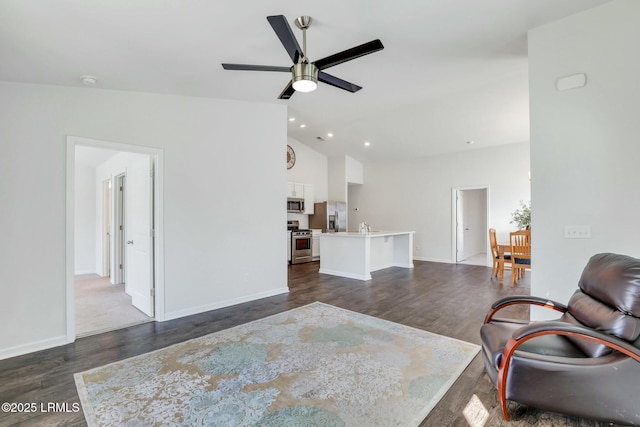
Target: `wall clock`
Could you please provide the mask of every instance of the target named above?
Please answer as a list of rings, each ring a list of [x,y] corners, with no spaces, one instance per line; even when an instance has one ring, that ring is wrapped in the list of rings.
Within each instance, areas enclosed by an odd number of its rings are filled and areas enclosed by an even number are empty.
[[[295,165],[296,157],[295,153],[293,149],[290,145],[287,145],[287,169],[290,169]]]

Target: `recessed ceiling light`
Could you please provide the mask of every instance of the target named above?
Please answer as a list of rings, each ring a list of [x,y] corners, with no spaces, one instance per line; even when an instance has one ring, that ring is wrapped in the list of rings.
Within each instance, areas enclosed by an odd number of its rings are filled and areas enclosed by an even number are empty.
[[[474,144],[474,141],[473,140],[470,140],[466,141],[467,146],[468,145],[470,145]]]
[[[306,126],[306,124],[302,124],[301,123],[300,128],[305,128]]]
[[[294,122],[296,120],[295,117],[291,117],[287,120],[289,120],[289,122]]]
[[[364,144],[364,146],[368,147],[369,146],[372,144],[368,141],[365,141]]]
[[[327,132],[327,136],[330,138],[333,137],[333,133],[329,132],[328,134]]]

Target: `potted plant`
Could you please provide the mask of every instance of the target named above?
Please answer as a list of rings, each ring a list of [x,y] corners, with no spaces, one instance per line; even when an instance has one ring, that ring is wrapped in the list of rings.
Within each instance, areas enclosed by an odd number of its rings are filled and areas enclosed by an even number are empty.
[[[520,200],[520,207],[514,211],[511,215],[513,220],[509,223],[516,223],[519,229],[530,229],[531,217],[530,201],[528,204]]]

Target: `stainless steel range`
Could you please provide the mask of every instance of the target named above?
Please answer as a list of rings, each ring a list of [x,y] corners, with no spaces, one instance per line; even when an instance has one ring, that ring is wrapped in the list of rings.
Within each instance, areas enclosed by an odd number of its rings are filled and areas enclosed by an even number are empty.
[[[312,234],[311,230],[299,228],[299,221],[295,220],[290,220],[287,224],[288,230],[291,230],[291,264],[295,264],[309,262],[312,260]]]

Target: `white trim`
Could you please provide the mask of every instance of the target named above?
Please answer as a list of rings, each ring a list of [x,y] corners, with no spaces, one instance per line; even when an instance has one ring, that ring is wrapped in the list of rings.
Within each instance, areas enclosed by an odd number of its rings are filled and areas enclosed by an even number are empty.
[[[75,233],[74,227],[75,221],[75,149],[76,144],[71,142],[69,137],[67,137],[66,170],[66,228],[65,232],[66,236],[66,302],[66,338],[65,343],[70,343],[75,341],[75,288],[74,284],[75,266],[75,239],[74,241]]]
[[[0,351],[0,360],[6,359],[31,353],[67,344],[67,337],[63,335],[58,337],[50,338],[4,349]]]
[[[450,259],[433,258],[429,257],[416,256],[412,259],[419,261],[442,263],[454,264],[456,262],[454,262]]]
[[[166,313],[165,312],[163,320],[167,321],[205,312],[235,305],[246,302],[254,301],[260,299],[282,294],[288,293],[290,288],[284,287],[255,294],[231,299],[223,301],[191,308],[174,312]]]
[[[347,278],[356,279],[366,281],[371,280],[372,278],[370,274],[364,275],[352,273],[341,271],[332,270],[320,268],[318,273],[339,276]]]
[[[66,343],[75,342],[75,324],[74,247],[75,171],[75,146],[84,146],[145,154],[152,157],[155,165],[154,194],[155,200],[154,207],[155,227],[154,254],[155,320],[160,321],[166,320],[164,310],[165,306],[164,267],[164,214],[163,207],[164,183],[163,179],[164,171],[164,151],[161,149],[73,136],[67,136],[66,193],[66,298]]]
[[[399,263],[393,264],[387,267],[379,268],[375,270],[371,270],[372,272],[374,271],[378,271],[385,268],[398,267],[410,269],[414,269],[414,265],[411,261],[410,263]]]

